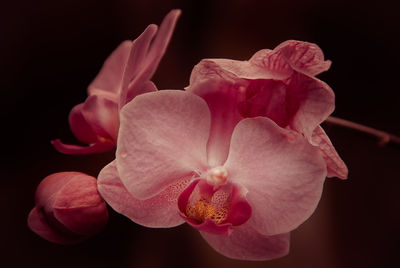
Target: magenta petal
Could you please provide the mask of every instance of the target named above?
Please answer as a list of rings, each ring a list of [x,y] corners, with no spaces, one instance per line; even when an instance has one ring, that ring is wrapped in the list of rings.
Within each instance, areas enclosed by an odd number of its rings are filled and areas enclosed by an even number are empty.
[[[203,98],[207,103],[211,113],[211,126],[210,135],[207,146],[208,162],[210,166],[217,166],[221,165],[225,162],[228,155],[230,141],[233,130],[235,126],[242,118],[237,108],[238,104],[243,101],[245,97],[244,93],[239,84],[234,84],[228,80],[210,78],[202,81],[198,81],[193,87],[188,88],[189,91]]]
[[[231,204],[228,216],[226,220],[224,221],[231,223],[235,226],[241,225],[248,221],[251,216],[252,212],[252,208],[251,207],[245,198],[244,199],[245,194],[243,190],[239,188],[239,186],[234,185],[233,188],[231,195],[232,197]]]
[[[324,159],[327,165],[328,174],[326,175],[329,177],[337,177],[343,179],[347,179],[348,171],[347,167],[336,151],[329,138],[324,131],[319,125],[314,131],[311,138],[311,143],[316,146],[321,150]]]
[[[103,65],[99,73],[93,81],[88,88],[88,94],[91,95],[106,94],[104,93],[114,94],[118,94],[120,90],[121,86],[122,78],[126,63],[127,63],[128,56],[131,49],[132,43],[131,41],[124,41],[118,46],[106,60]]]
[[[71,145],[62,143],[61,140],[57,139],[56,140],[52,140],[51,143],[57,151],[61,152],[60,153],[73,155],[78,154],[91,154],[105,152],[111,150],[116,145],[112,142],[107,141],[95,143],[88,146]]]
[[[77,105],[71,110],[69,117],[70,127],[76,138],[82,142],[89,144],[89,146],[84,146],[64,144],[58,139],[51,142],[57,151],[68,154],[89,154],[103,152],[112,149],[115,145],[115,143],[118,133],[119,122],[118,117],[118,109],[117,105],[114,101],[104,98],[99,95],[92,95],[87,98],[85,102]]]
[[[69,123],[71,130],[76,138],[81,142],[87,144],[89,144],[94,143],[98,141],[98,135],[96,134],[91,126],[85,118],[82,112],[85,103],[82,103],[75,105],[72,109],[69,114]]]
[[[230,180],[245,187],[248,191],[246,198],[252,209],[252,215],[249,221],[256,230],[265,235],[273,235],[288,232],[294,229],[307,219],[315,209],[321,196],[323,184],[326,174],[326,165],[318,149],[310,144],[305,138],[293,131],[282,129],[269,119],[262,117],[241,120],[233,132],[229,155],[225,167],[229,172]]]
[[[98,177],[98,190],[107,203],[117,212],[122,214],[139,224],[149,227],[161,228],[172,227],[182,224],[184,221],[180,216],[178,212],[177,201],[179,195],[191,180],[189,179],[183,179],[170,186],[159,194],[147,200],[139,200],[134,198],[126,189],[119,178],[115,160],[102,169]]]
[[[286,108],[287,92],[287,86],[282,81],[269,79],[266,80],[262,79],[258,80],[253,80],[249,82],[249,85],[246,90],[247,100],[239,103],[238,108],[243,117],[249,117],[264,116],[269,118],[282,127],[286,127],[289,122],[289,115]]]
[[[61,244],[70,244],[79,243],[87,237],[78,236],[80,235],[73,236],[65,234],[54,229],[47,221],[44,213],[40,211],[37,207],[34,207],[29,214],[28,219],[28,227],[34,232],[41,237],[51,242]]]
[[[200,97],[187,92],[175,90],[163,90],[139,95],[121,109],[121,123],[116,155],[117,166],[121,180],[127,189],[137,199],[147,199],[153,197],[181,178],[186,177],[196,171],[203,171],[207,169],[206,148],[210,126],[210,113],[206,103]]]
[[[290,234],[288,233],[280,234],[272,236],[266,236],[259,233],[248,224],[246,224],[235,228],[231,234],[227,235],[219,235],[206,232],[200,232],[203,237],[216,251],[225,256],[233,259],[248,260],[255,260],[259,261],[264,260],[269,260],[281,257],[287,255],[289,251],[290,239]]]

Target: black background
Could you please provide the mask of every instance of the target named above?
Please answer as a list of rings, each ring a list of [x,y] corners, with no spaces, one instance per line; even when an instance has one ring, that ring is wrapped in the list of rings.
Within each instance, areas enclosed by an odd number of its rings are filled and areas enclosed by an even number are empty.
[[[148,229],[135,224],[128,219],[111,211],[108,227],[100,234],[79,245],[63,246],[52,244],[38,237],[26,227],[26,217],[33,206],[34,192],[39,182],[53,172],[73,170],[80,171],[96,176],[100,169],[113,158],[113,152],[90,156],[68,156],[57,153],[48,141],[58,137],[68,142],[74,141],[67,122],[68,113],[73,106],[86,98],[86,88],[97,73],[106,57],[123,40],[136,38],[150,22],[158,24],[171,8],[181,8],[183,12],[170,45],[153,80],[159,88],[181,89],[187,85],[192,67],[203,58],[227,58],[243,60],[262,48],[272,48],[287,39],[295,39],[317,43],[333,63],[329,71],[319,76],[333,88],[336,94],[336,109],[334,115],[385,130],[400,135],[399,118],[400,93],[399,81],[399,16],[395,1],[320,1],[314,0],[292,1],[237,1],[152,1],[116,0],[104,1],[86,0],[2,1],[0,15],[0,50],[2,149],[2,175],[0,179],[1,236],[0,261],[2,267],[322,267],[395,267],[399,265],[398,256],[400,241],[399,229],[400,147],[393,145],[379,148],[374,138],[349,130],[334,126],[326,128],[334,144],[350,169],[349,180],[327,179],[321,202],[313,216],[292,234],[291,252],[287,257],[267,262],[250,262],[230,260],[213,251],[196,231],[185,225],[170,229]]]

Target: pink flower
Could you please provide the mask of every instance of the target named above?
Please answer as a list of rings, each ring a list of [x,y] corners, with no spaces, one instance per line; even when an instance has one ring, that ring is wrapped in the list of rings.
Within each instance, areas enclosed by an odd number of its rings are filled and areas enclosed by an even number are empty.
[[[28,221],[28,225],[31,230],[43,238],[52,242],[62,244],[69,244],[79,242],[97,233],[104,228],[108,220],[108,213],[106,204],[97,191],[97,182],[95,178],[85,174],[77,172],[62,172],[47,176],[39,185],[36,191],[36,205],[29,214]]]
[[[77,105],[72,109],[69,115],[69,121],[71,129],[75,136],[78,140],[90,146],[67,145],[58,140],[51,141],[55,148],[62,153],[69,154],[87,154],[103,152],[114,148],[117,139],[119,126],[119,112],[120,108],[136,96],[140,94],[157,90],[156,86],[150,81],[162,57],[165,52],[177,20],[180,14],[180,10],[172,10],[165,18],[162,23],[158,32],[156,25],[149,25],[143,33],[134,41],[124,41],[108,58],[97,76],[88,88],[88,97],[85,102]]]
[[[328,137],[319,125],[334,111],[334,94],[329,86],[314,76],[330,68],[330,61],[324,61],[323,53],[317,45],[305,42],[291,40],[282,43],[273,50],[265,49],[257,52],[247,61],[240,61],[224,59],[204,59],[193,69],[187,90],[202,97],[207,103],[213,115],[212,122],[214,128],[219,130],[211,134],[217,136],[214,141],[218,143],[223,142],[230,143],[229,138],[236,124],[244,118],[250,118],[259,116],[268,117],[281,127],[294,130],[303,135],[322,152],[327,165],[328,177],[336,176],[343,179],[347,177],[348,169],[337,153]],[[219,150],[216,162],[222,163],[227,155],[227,151]]]
[[[98,180],[98,191],[112,208],[140,224],[150,227],[171,227],[186,222],[198,230],[208,243],[223,255],[236,259],[263,260],[276,258],[287,254],[289,247],[289,232],[296,228],[310,216],[318,204],[326,174],[326,165],[318,148],[312,145],[297,131],[282,128],[268,117],[257,117],[238,120],[235,105],[236,95],[226,94],[223,102],[215,101],[214,106],[191,92],[165,90],[139,95],[121,110],[121,123],[115,160],[100,172]],[[209,88],[199,89],[203,93]],[[204,83],[205,88],[211,84]]]

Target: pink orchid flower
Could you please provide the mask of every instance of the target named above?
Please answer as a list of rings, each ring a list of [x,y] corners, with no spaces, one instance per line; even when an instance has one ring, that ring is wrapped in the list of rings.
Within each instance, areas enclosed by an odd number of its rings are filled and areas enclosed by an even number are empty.
[[[329,69],[331,62],[324,60],[324,56],[321,50],[317,45],[310,43],[290,40],[282,43],[273,50],[265,49],[257,52],[247,61],[240,61],[225,59],[205,59],[195,66],[192,72],[189,86],[186,90],[198,95],[206,101],[213,115],[212,124],[216,132],[210,134],[215,136],[214,143],[230,142],[229,138],[236,124],[244,118],[261,116],[268,117],[281,127],[294,130],[303,135],[314,145],[318,147],[322,153],[327,165],[328,177],[336,176],[343,179],[347,178],[348,169],[339,156],[323,129],[319,125],[334,111],[334,94],[329,86],[313,76]],[[221,163],[226,159],[228,151],[220,151],[212,154],[216,156],[215,161]]]
[[[121,123],[117,147],[116,159],[101,171],[98,178],[98,190],[109,205],[118,212],[128,217],[135,222],[150,227],[172,227],[186,222],[198,230],[207,242],[220,253],[230,258],[252,260],[264,260],[276,258],[287,254],[289,247],[289,232],[296,228],[312,214],[318,204],[327,172],[325,162],[318,148],[310,144],[306,138],[295,130],[282,128],[268,117],[247,118],[236,122],[231,114],[236,95],[226,99],[213,107],[202,98],[189,92],[173,90],[166,90],[140,95],[121,109]],[[229,114],[224,121],[216,117]]]
[[[52,242],[62,244],[70,244],[80,242],[97,233],[104,228],[108,220],[108,214],[107,205],[97,191],[97,182],[95,178],[85,174],[77,172],[61,172],[47,176],[39,185],[36,191],[36,206],[33,208],[28,217],[28,225],[31,230],[43,238]]]
[[[69,115],[69,123],[72,131],[78,140],[90,146],[84,146],[64,144],[59,139],[52,141],[53,146],[61,153],[70,154],[87,154],[103,152],[114,148],[117,139],[119,126],[119,111],[121,107],[138,95],[148,92],[157,91],[156,87],[150,80],[154,73],[161,59],[165,52],[173,32],[176,22],[180,14],[180,10],[172,10],[165,18],[162,23],[158,32],[156,25],[149,25],[143,33],[134,41],[124,41],[109,57],[105,62],[99,73],[92,83],[88,86],[88,97],[85,102],[77,105],[72,109]]]

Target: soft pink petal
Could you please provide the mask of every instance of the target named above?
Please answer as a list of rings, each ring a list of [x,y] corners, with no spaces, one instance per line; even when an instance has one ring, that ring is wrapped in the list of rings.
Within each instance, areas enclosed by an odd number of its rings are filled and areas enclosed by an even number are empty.
[[[288,40],[280,44],[273,50],[265,49],[259,51],[253,55],[249,62],[254,65],[268,70],[273,73],[277,72],[283,75],[290,75],[293,70],[312,76],[314,76],[329,69],[331,62],[324,60],[324,56],[322,51],[316,44],[305,42],[292,40]]]
[[[99,141],[107,140],[116,141],[118,133],[119,123],[119,113],[118,106],[116,102],[103,97],[100,95],[92,95],[87,98],[82,108],[82,114],[94,132],[98,137]],[[80,125],[71,125],[71,128],[74,134],[80,131]]]
[[[258,232],[248,224],[246,224],[235,228],[231,234],[227,235],[219,235],[206,232],[200,232],[203,237],[216,251],[225,256],[233,259],[262,261],[263,260],[269,260],[281,257],[287,255],[289,251],[290,239],[290,234],[288,233],[271,236],[267,236],[263,235]]]
[[[89,146],[84,146],[65,144],[60,141],[62,140],[57,139],[56,140],[52,140],[51,143],[58,152],[65,154],[75,155],[76,154],[91,154],[105,152],[111,150],[115,146],[114,142],[104,141],[105,142],[100,142],[88,145]]]
[[[43,212],[35,206],[31,211],[28,217],[28,227],[34,232],[41,237],[51,242],[61,244],[72,244],[80,242],[86,238],[79,235],[66,234],[56,229],[49,224]]]
[[[139,200],[134,198],[126,189],[119,178],[115,160],[102,169],[98,177],[98,190],[102,196],[113,209],[129,218],[136,223],[149,227],[161,228],[172,227],[182,224],[184,221],[178,212],[177,200],[179,195],[190,182],[190,178],[180,180],[167,188],[159,194],[147,200]]]
[[[149,47],[149,44],[157,30],[154,26],[150,25],[140,37],[136,40],[131,52],[127,68],[124,75],[123,88],[120,100],[120,108],[127,102],[127,92],[128,88],[132,97],[134,91],[136,94],[140,94],[143,83],[149,81],[154,74],[166,50],[170,40],[178,18],[181,14],[181,10],[172,10],[167,15],[162,22],[155,38]]]
[[[138,38],[133,41],[133,45],[131,49],[126,67],[123,75],[122,84],[122,88],[120,94],[119,103],[119,107],[123,107],[128,101],[127,99],[129,84],[136,78],[143,68],[147,55],[150,44],[157,32],[157,25],[151,24],[144,31]],[[132,98],[137,96],[135,87],[131,92]],[[146,79],[141,79],[143,80],[137,82],[140,83],[146,82]]]
[[[288,232],[296,228],[310,216],[315,209],[321,196],[323,184],[326,174],[326,165],[318,149],[310,144],[305,138],[293,131],[282,129],[269,119],[262,117],[241,120],[233,132],[229,155],[225,166],[228,171],[228,175],[231,181],[245,187],[248,191],[246,198],[252,209],[252,216],[249,221],[256,230],[265,235],[273,235]]]
[[[92,235],[97,233],[104,228],[108,220],[108,213],[106,205],[104,201],[99,194],[97,190],[97,182],[96,178],[84,174],[80,174],[75,176],[65,184],[63,186],[57,193],[52,205],[54,217],[69,230],[75,233],[83,235]]]
[[[312,133],[316,127],[328,117],[333,111],[335,107],[334,103],[335,99],[332,89],[324,82],[316,78],[299,73],[295,73],[292,77],[288,86],[287,99],[287,112],[290,118],[290,125],[292,129],[304,134],[307,138],[311,138]]]
[[[151,78],[155,72],[158,65],[166,50],[173,33],[176,23],[182,11],[176,9],[169,12],[164,19],[161,24],[157,35],[152,44],[145,61],[144,67],[139,76],[138,80],[143,79],[147,80]]]
[[[207,103],[211,113],[211,126],[210,137],[208,141],[207,148],[208,162],[210,166],[217,166],[221,165],[225,162],[228,155],[230,140],[234,127],[242,118],[237,108],[239,102],[243,102],[245,98],[245,94],[239,83],[235,84],[226,79],[213,78],[210,74],[209,79],[205,79],[201,81],[197,81],[193,87],[190,87],[186,90],[203,98]]]
[[[132,45],[132,41],[124,41],[118,46],[106,60],[103,65],[99,73],[94,80],[88,87],[88,94],[90,95],[102,93],[106,92],[113,94],[118,94],[121,87],[122,77],[128,57]]]
[[[337,177],[343,179],[347,179],[348,171],[347,167],[336,151],[329,138],[324,131],[319,125],[314,131],[311,138],[311,143],[316,146],[321,150],[324,159],[326,163],[328,172],[327,177]]]
[[[127,189],[137,199],[147,199],[153,197],[178,180],[195,172],[207,169],[206,148],[210,127],[210,113],[206,103],[200,97],[187,92],[175,90],[166,90],[139,95],[121,109],[121,123],[116,155],[117,165],[121,180]]]

